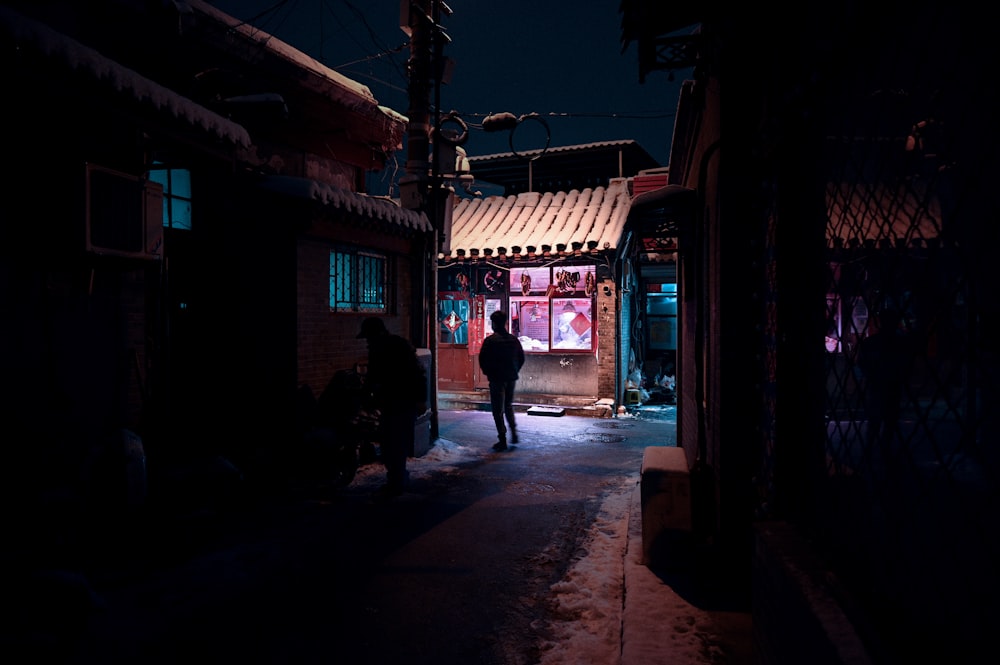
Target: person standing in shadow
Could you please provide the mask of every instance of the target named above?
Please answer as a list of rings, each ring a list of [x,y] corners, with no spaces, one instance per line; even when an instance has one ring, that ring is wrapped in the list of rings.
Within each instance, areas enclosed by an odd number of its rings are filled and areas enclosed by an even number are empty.
[[[508,449],[507,437],[508,429],[504,422],[509,426],[511,444],[519,443],[513,405],[513,399],[519,372],[525,362],[525,354],[519,340],[507,330],[507,313],[501,310],[495,310],[490,316],[493,333],[484,340],[479,355],[479,366],[488,379],[492,412],[499,440],[493,446],[493,450],[500,452]]]
[[[413,345],[403,337],[389,332],[380,318],[370,317],[364,320],[357,338],[366,338],[368,351],[368,364],[364,379],[365,389],[378,413],[378,432],[381,460],[386,470],[386,484],[378,490],[378,496],[385,498],[401,495],[407,485],[408,475],[406,468],[407,458],[413,448],[415,423],[421,403],[426,400],[426,378]]]

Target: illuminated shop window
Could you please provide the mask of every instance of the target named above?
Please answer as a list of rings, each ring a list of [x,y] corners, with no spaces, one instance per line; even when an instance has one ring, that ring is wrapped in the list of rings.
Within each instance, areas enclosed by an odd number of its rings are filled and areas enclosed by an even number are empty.
[[[519,338],[526,352],[556,352],[577,351],[592,352],[594,348],[593,308],[596,289],[595,266],[557,266],[517,269],[512,271],[510,282],[511,331]]]
[[[442,343],[465,343],[467,338],[473,353],[492,330],[489,320],[490,314],[499,308],[508,314],[508,330],[517,337],[527,353],[543,353],[592,352],[596,349],[593,315],[596,298],[596,268],[592,265],[566,266],[516,267],[508,270],[493,266],[459,265],[445,266],[439,270],[439,319],[442,323],[439,339]]]
[[[552,315],[551,322],[552,326],[550,347],[554,350],[590,350],[592,346],[591,332],[593,327],[591,299],[553,299],[551,306]]]
[[[549,350],[550,326],[549,301],[545,299],[517,297],[510,298],[511,333],[518,337],[525,351],[532,352],[544,352]]]

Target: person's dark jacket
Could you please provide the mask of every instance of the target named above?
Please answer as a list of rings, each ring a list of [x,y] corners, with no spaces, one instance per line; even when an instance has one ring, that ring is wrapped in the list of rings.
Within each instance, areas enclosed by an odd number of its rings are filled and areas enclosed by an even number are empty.
[[[391,411],[403,408],[409,408],[426,400],[426,391],[422,389],[424,379],[424,373],[411,342],[400,336],[392,334],[374,338],[370,343],[367,375],[365,381],[377,406],[384,411]]]
[[[479,361],[480,367],[490,382],[504,382],[517,381],[519,377],[519,372],[525,361],[525,354],[519,340],[507,331],[503,330],[495,332],[484,340],[479,355]]]

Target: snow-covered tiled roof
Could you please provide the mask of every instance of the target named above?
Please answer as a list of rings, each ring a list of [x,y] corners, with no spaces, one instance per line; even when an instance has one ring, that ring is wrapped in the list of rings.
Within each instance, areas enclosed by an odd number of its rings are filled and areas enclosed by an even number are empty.
[[[312,76],[297,76],[297,83],[383,126],[383,131],[389,133],[382,146],[385,151],[392,151],[400,146],[407,119],[404,115],[386,106],[379,104],[368,86],[345,76],[271,34],[221,11],[202,0],[185,0],[186,6],[220,24],[262,50],[290,63],[302,72],[308,72]]]
[[[250,145],[250,137],[243,127],[180,95],[102,55],[98,52],[43,24],[4,7],[0,7],[0,34],[14,41],[21,48],[29,47],[47,56],[61,60],[72,70],[82,71],[109,88],[131,94],[137,101],[209,132],[238,146],[246,147]]]
[[[186,0],[186,6],[208,16],[266,50],[294,64],[303,70],[311,72],[325,83],[325,88],[331,97],[339,100],[347,105],[365,109],[377,107],[377,102],[371,91],[366,85],[349,78],[330,68],[271,34],[257,28],[249,23],[237,19],[221,11],[201,0]]]
[[[302,199],[313,200],[336,209],[355,214],[360,217],[383,221],[403,227],[423,232],[431,231],[432,227],[425,213],[402,208],[394,202],[380,197],[375,197],[338,188],[311,179],[289,176],[269,176],[262,179],[261,186],[268,190]]]
[[[449,252],[441,255],[442,259],[517,257],[529,258],[592,253],[616,249],[623,232],[631,201],[626,178],[610,179],[608,186],[561,192],[525,192],[517,195],[458,200],[453,211]]]

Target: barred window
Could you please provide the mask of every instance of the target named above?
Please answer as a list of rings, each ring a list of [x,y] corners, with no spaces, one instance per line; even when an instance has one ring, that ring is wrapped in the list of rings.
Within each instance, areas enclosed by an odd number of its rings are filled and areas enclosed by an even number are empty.
[[[389,273],[389,262],[385,256],[366,252],[346,250],[334,250],[330,254],[329,304],[331,311],[342,311],[374,313],[388,313]]]

